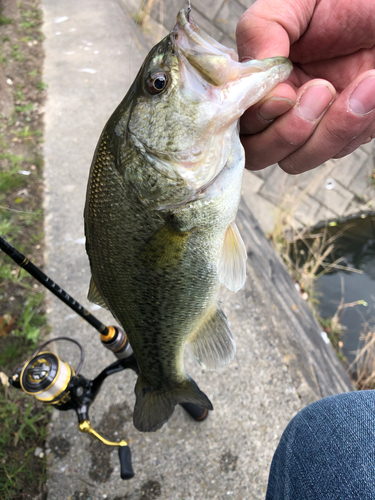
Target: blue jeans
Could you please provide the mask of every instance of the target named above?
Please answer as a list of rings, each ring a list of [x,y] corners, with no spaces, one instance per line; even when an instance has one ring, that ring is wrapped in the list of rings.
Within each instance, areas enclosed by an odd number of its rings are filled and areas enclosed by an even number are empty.
[[[375,500],[375,391],[358,391],[325,398],[310,405],[297,414],[289,424],[283,434],[273,459],[270,472],[266,500]]]

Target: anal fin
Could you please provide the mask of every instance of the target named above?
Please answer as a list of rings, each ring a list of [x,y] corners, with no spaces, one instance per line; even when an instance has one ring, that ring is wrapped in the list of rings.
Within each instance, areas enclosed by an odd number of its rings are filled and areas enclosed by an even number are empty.
[[[246,279],[246,263],[247,255],[246,248],[235,222],[233,222],[228,228],[225,234],[223,248],[218,267],[218,274],[220,282],[226,286],[229,289],[236,292],[244,286]]]
[[[230,362],[234,356],[236,351],[235,341],[224,313],[218,305],[215,305],[204,318],[195,332],[189,339],[191,349],[193,354],[196,358],[206,369],[213,370]]]
[[[91,278],[89,288],[88,297],[87,297],[89,301],[100,306],[101,307],[108,309],[108,307],[97,288],[97,287],[92,277]]]

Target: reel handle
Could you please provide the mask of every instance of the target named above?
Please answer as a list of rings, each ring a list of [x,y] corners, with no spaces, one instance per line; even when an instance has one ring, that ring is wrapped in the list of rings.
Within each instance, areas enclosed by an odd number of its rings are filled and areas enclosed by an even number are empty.
[[[124,480],[128,480],[134,477],[135,474],[132,467],[131,458],[131,451],[129,447],[130,446],[119,446],[118,450],[120,462],[121,472],[121,478]]]

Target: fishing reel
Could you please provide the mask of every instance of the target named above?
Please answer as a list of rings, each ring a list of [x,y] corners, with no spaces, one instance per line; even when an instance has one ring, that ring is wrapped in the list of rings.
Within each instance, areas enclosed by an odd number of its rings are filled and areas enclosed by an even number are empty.
[[[92,428],[89,417],[89,408],[95,399],[105,378],[119,371],[130,368],[138,373],[138,367],[132,350],[125,334],[119,327],[108,327],[109,333],[102,339],[102,343],[115,354],[118,360],[106,368],[92,381],[80,374],[85,356],[83,347],[77,340],[67,337],[57,337],[46,342],[35,351],[29,360],[10,377],[9,381],[12,386],[25,392],[43,403],[51,405],[56,409],[62,411],[75,410],[78,418],[78,429],[82,432],[90,434],[107,446],[114,446],[118,447],[121,468],[121,479],[131,479],[134,475],[131,463],[131,452],[126,441],[114,442],[109,441]],[[79,363],[76,369],[61,359],[53,352],[45,349],[48,344],[62,340],[72,342],[78,346],[81,354]]]
[[[51,405],[57,410],[62,411],[75,410],[78,420],[78,427],[81,432],[90,434],[107,446],[114,446],[118,447],[121,468],[121,478],[126,480],[134,477],[131,461],[131,452],[126,441],[112,442],[107,440],[92,428],[88,414],[90,405],[94,402],[103,382],[108,376],[126,369],[132,369],[138,376],[139,370],[135,356],[125,333],[120,327],[106,326],[93,315],[41,270],[0,235],[0,249],[4,252],[39,282],[99,332],[102,344],[116,356],[117,360],[102,371],[96,378],[89,380],[80,374],[85,356],[83,347],[78,341],[72,338],[63,336],[52,339],[39,346],[29,360],[9,378],[9,382],[14,388],[22,390],[43,403]],[[64,340],[75,343],[79,347],[81,354],[80,361],[76,369],[61,359],[54,353],[44,349],[49,343]],[[192,403],[179,403],[195,421],[200,422],[206,419],[209,411]]]

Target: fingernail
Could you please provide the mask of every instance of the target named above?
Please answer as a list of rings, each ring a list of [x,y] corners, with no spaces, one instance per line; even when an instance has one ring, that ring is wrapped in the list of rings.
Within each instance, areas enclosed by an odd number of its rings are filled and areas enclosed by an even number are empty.
[[[330,89],[325,85],[320,85],[312,85],[306,89],[299,99],[298,106],[301,114],[305,119],[309,121],[313,121],[319,118],[319,117],[326,109],[333,100],[333,95]]]
[[[369,76],[362,80],[352,93],[349,99],[349,105],[352,111],[360,115],[364,115],[372,111],[375,107],[375,76]]]
[[[259,116],[264,120],[269,121],[274,119],[286,112],[294,106],[294,102],[288,99],[276,97],[271,97],[261,104],[258,110]]]

